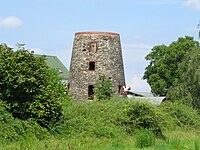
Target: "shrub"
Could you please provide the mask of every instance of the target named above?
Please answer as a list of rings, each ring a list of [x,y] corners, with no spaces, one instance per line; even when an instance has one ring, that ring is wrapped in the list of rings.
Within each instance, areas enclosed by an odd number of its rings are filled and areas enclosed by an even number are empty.
[[[121,127],[117,125],[117,118],[118,114],[124,110],[120,108],[123,106],[122,100],[121,102],[116,100],[110,100],[108,101],[100,101],[84,102],[76,103],[70,106],[66,112],[65,113],[66,118],[64,123],[57,126],[52,129],[54,133],[63,134],[67,136],[74,136],[78,135],[81,136],[108,137],[106,138],[115,137],[124,134]]]
[[[50,135],[46,128],[41,127],[37,122],[32,119],[30,119],[26,120],[26,121],[15,118],[12,117],[12,114],[5,110],[5,103],[2,103],[2,101],[0,101],[0,137],[0,141],[17,141],[25,139],[34,140],[39,140],[44,139],[50,136]]]
[[[132,134],[133,133],[138,130],[144,129],[148,129],[152,131],[157,137],[164,137],[163,132],[161,127],[161,123],[162,117],[163,117],[161,113],[158,113],[159,111],[156,107],[149,103],[144,102],[140,101],[136,101],[128,107],[129,108],[124,111],[126,118],[124,118],[125,120],[122,119],[122,125],[125,126],[126,126],[128,132]]]
[[[18,140],[20,137],[17,133],[12,125],[14,121],[14,119],[10,113],[6,111],[4,107],[1,105],[6,105],[4,104],[0,101],[0,117],[1,115],[0,120],[0,140],[2,141],[6,140],[11,141]]]
[[[46,127],[62,119],[62,100],[65,98],[66,94],[64,94],[65,90],[56,71],[54,70],[50,70],[45,61],[45,56],[41,57],[34,57],[33,54],[20,45],[19,46],[17,51],[14,51],[10,48],[5,45],[0,45],[0,99],[5,102],[9,105],[8,109],[14,117],[19,118],[25,120],[32,118],[36,119],[40,124]]]
[[[200,150],[200,146],[199,141],[196,140],[194,143],[195,150]]]
[[[99,79],[95,85],[95,87],[94,91],[95,95],[98,100],[103,100],[110,99],[112,96],[113,92],[112,87],[112,83],[110,79],[106,78],[106,77],[104,74],[103,76],[99,76]]]
[[[151,146],[155,144],[155,135],[152,133],[153,132],[147,129],[142,129],[144,130],[140,130],[136,133],[135,138],[135,146],[138,148],[143,148]]]
[[[180,127],[184,126],[188,126],[193,127],[199,129],[200,127],[200,115],[199,115],[197,110],[194,109],[179,102],[171,103],[173,102],[166,102],[160,106],[160,109],[164,112],[166,112],[172,116],[176,125],[180,126]]]

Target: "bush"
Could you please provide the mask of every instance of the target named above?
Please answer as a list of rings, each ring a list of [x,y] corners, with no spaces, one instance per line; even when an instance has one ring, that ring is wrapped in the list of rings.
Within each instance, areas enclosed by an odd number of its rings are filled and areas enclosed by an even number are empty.
[[[33,140],[39,140],[44,139],[49,137],[50,135],[46,128],[41,127],[37,122],[32,119],[30,119],[26,120],[26,121],[15,118],[12,117],[12,114],[5,110],[5,104],[0,101],[0,137],[0,141],[17,141],[26,139]]]
[[[111,99],[113,93],[112,84],[111,80],[107,78],[106,77],[104,74],[103,76],[99,76],[99,79],[95,85],[94,91],[95,95],[98,100],[102,100]]]
[[[175,124],[181,127],[184,126],[188,126],[193,127],[199,129],[200,129],[200,116],[197,110],[194,109],[179,102],[171,103],[173,102],[166,102],[160,106],[160,109],[164,112],[168,113],[169,114],[173,117]]]
[[[122,107],[125,102],[117,100],[113,100],[105,101],[107,100],[103,101],[82,102],[71,105],[65,113],[66,118],[64,123],[59,125],[54,128],[53,129],[54,133],[60,134],[68,136],[88,136],[101,137],[105,137],[109,138],[118,136],[119,135],[123,135],[122,127],[118,125],[117,119],[118,114],[123,111]]]
[[[146,129],[150,130],[158,137],[164,137],[163,132],[161,127],[162,121],[164,116],[159,111],[156,107],[149,103],[144,102],[140,101],[136,101],[133,103],[124,111],[126,118],[122,119],[122,125],[127,127],[126,128],[127,132],[131,133],[131,134],[137,131],[138,130]]]
[[[2,107],[2,102],[0,102],[1,103],[0,106],[0,117],[1,115],[0,120],[0,140],[3,141],[7,140],[8,141],[12,141],[19,140],[20,137],[15,130],[15,128],[13,126],[14,120],[15,120],[10,113],[6,111],[4,107]]]
[[[195,150],[200,150],[200,146],[199,141],[196,140],[194,143]]]
[[[155,144],[155,136],[152,132],[152,131],[145,129],[141,130],[140,130],[136,133],[135,138],[135,144],[137,148],[143,148],[151,146]]]
[[[0,45],[0,99],[5,102],[9,105],[8,109],[14,117],[25,120],[32,118],[36,119],[40,124],[46,127],[57,122],[62,119],[62,101],[66,96],[64,87],[60,81],[58,74],[55,70],[50,70],[45,61],[45,56],[41,57],[34,57],[33,54],[20,45],[19,46],[17,51],[14,51],[10,48],[5,45]]]

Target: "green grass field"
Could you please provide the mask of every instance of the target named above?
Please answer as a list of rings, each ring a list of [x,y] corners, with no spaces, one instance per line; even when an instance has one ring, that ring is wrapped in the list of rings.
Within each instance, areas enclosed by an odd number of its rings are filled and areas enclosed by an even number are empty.
[[[25,141],[6,143],[2,143],[0,147],[3,150],[48,150],[46,149],[53,150],[74,150],[78,149],[83,150],[134,150],[139,149],[135,147],[134,138],[134,136],[121,136],[123,137],[111,138],[107,138],[85,137],[77,137],[58,139],[54,139],[53,137],[47,140],[35,141],[29,141],[23,140]],[[155,145],[147,148],[142,148],[145,150],[199,150],[200,148],[200,140],[199,133],[198,133],[194,130],[189,132],[185,130],[176,130],[178,131],[169,132],[169,137],[165,140],[156,140],[156,141]]]
[[[80,150],[132,150],[139,149],[136,145],[136,132],[143,127],[149,129],[160,128],[165,138],[155,137],[155,143],[148,147],[141,149],[146,150],[200,150],[200,127],[199,125],[200,121],[198,112],[186,106],[178,104],[164,104],[161,106],[156,106],[146,103],[140,102],[138,103],[133,100],[122,99],[120,100],[115,100],[88,102],[72,104],[65,109],[65,122],[59,124],[51,128],[51,131],[45,130],[40,133],[45,138],[32,138],[33,130],[28,138],[21,134],[19,140],[1,140],[0,145],[0,149],[5,150]],[[159,122],[154,123],[156,118]],[[138,117],[133,119],[136,115]],[[38,127],[36,130],[40,130]],[[1,126],[2,130],[3,126]]]

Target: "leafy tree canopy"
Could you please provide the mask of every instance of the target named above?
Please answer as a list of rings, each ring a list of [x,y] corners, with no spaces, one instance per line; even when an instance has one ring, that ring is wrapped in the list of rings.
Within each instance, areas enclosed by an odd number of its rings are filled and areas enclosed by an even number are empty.
[[[183,58],[186,53],[191,51],[194,48],[199,46],[199,43],[192,38],[194,37],[187,36],[185,37],[179,37],[177,41],[173,42],[168,46],[162,45],[160,45],[153,47],[152,51],[144,58],[150,62],[150,64],[145,68],[145,72],[143,78],[144,79],[146,79],[150,86],[152,91],[155,95],[161,96],[165,96],[167,94],[168,90],[180,77],[180,75],[184,72],[178,71],[178,65],[182,62]]]
[[[41,57],[34,57],[32,52],[31,53],[23,47],[23,45],[18,44],[18,50],[14,51],[10,48],[2,44],[0,47],[0,99],[8,104],[8,108],[15,118],[16,117],[25,120],[29,118],[35,118],[40,124],[47,127],[50,123],[54,123],[62,118],[62,100],[67,96],[64,94],[65,90],[64,87],[61,83],[56,71],[54,70],[50,70],[45,61],[45,56]]]
[[[186,104],[192,106],[192,107],[200,109],[200,48],[194,48],[192,51],[187,53],[184,58],[182,62],[183,63],[180,63],[178,70],[178,72],[181,72],[180,77],[175,84],[175,86],[170,89],[168,93],[172,100],[177,101],[181,101]]]

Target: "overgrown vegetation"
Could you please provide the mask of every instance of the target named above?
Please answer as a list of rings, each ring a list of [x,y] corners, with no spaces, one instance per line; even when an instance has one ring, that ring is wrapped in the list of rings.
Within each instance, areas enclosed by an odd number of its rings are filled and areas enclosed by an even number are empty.
[[[100,75],[98,80],[96,84],[95,85],[94,91],[96,99],[98,100],[102,100],[109,99],[112,97],[114,92],[113,93],[112,85],[113,87],[111,80],[104,75]]]
[[[143,148],[151,146],[155,144],[155,135],[150,131],[152,130],[143,129],[139,131],[138,131],[135,136],[135,143],[136,147],[141,148]]]
[[[173,79],[173,85],[169,93],[172,100],[161,104],[160,106],[156,106],[142,100],[121,98],[113,98],[112,82],[104,76],[100,76],[99,80],[95,86],[95,95],[97,100],[91,101],[85,101],[77,103],[71,103],[70,99],[55,70],[50,70],[44,61],[46,57],[34,57],[32,53],[28,52],[22,45],[18,45],[18,50],[14,51],[5,45],[0,45],[0,142],[0,149],[36,149],[70,149],[106,149],[110,150],[115,149],[128,149],[169,150],[191,150],[200,148],[200,126],[199,103],[199,48],[192,50],[187,56],[183,56],[187,48],[199,45],[191,37],[181,38],[176,42],[170,45],[171,48],[183,48],[180,55],[175,55],[177,59],[181,59],[177,70],[183,70],[176,79]],[[169,86],[159,86],[164,88],[160,95],[164,95],[168,90]],[[161,56],[159,45],[155,50]],[[174,77],[170,75],[170,79]]]
[[[146,130],[152,131],[155,136],[162,138],[164,138],[164,137],[161,125],[162,121],[165,116],[163,116],[157,108],[152,105],[153,104],[137,101],[135,102],[133,104],[133,102],[128,106],[124,114],[125,118],[119,118],[122,119],[122,125],[126,126],[127,130],[130,134],[137,132],[139,130],[148,129]],[[126,120],[123,120],[124,119]]]
[[[18,44],[18,50],[14,51],[10,48],[5,45],[0,45],[0,100],[7,104],[6,108],[14,117],[19,119],[26,120],[30,118],[34,118],[39,124],[43,126],[48,127],[57,122],[61,120],[63,115],[62,112],[62,101],[67,98],[65,94],[65,90],[55,70],[50,70],[45,61],[45,57],[34,57],[32,53],[31,53],[23,47],[23,45]]]
[[[175,126],[184,127],[190,127],[198,129],[200,129],[200,123],[199,116],[200,118],[199,111],[192,108],[181,103],[182,102],[177,102],[173,103],[169,102],[167,103],[165,103],[160,106],[159,106],[161,110],[162,111],[169,114],[172,118],[170,122],[171,124],[174,123],[175,123]]]
[[[112,99],[110,100],[76,103],[68,106],[64,113],[65,121],[61,123],[58,122],[55,126],[48,130],[40,126],[33,120],[24,121],[7,116],[8,124],[5,126],[5,122],[1,121],[2,127],[4,127],[2,130],[9,130],[10,136],[12,140],[8,139],[7,145],[3,144],[1,148],[24,149],[28,148],[37,149],[38,147],[51,149],[136,149],[144,147],[149,147],[145,149],[158,149],[163,148],[172,150],[176,150],[177,146],[181,149],[193,149],[198,146],[200,139],[199,135],[200,131],[199,129],[200,117],[196,110],[182,104],[178,104],[170,110],[174,103],[165,103],[158,107],[146,102],[124,99]],[[3,131],[1,132],[3,143],[5,142]],[[157,132],[162,134],[165,138],[157,136]],[[145,113],[146,109],[151,114]],[[155,118],[158,125],[154,124]],[[159,127],[159,130],[153,131]],[[176,110],[178,114],[174,114]],[[13,134],[16,138],[12,138]],[[192,113],[186,113],[188,111]],[[192,122],[187,124],[186,122]],[[178,112],[183,109],[183,111]],[[142,106],[142,110],[140,110]]]
[[[11,113],[8,112],[5,108],[5,104],[1,102],[0,103],[0,141],[3,142],[9,142],[27,140],[41,140],[46,139],[51,136],[50,135],[49,131],[38,124],[35,120],[31,118],[26,120],[25,121],[17,118],[14,118]]]

